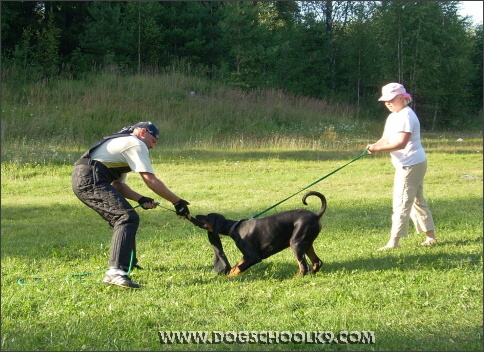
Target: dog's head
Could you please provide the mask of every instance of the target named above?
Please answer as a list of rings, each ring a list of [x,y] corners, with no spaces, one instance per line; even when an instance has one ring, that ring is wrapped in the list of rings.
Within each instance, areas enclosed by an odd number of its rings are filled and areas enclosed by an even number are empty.
[[[223,221],[225,221],[226,220],[224,216],[220,214],[216,213],[211,213],[207,215],[198,215],[195,217],[197,221],[197,226],[206,230],[210,233],[217,235],[222,231],[222,227]]]

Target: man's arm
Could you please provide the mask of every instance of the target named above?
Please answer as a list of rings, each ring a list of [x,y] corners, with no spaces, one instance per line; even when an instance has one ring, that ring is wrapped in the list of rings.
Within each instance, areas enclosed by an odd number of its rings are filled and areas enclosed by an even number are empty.
[[[153,199],[145,197],[131,189],[127,184],[118,181],[114,181],[112,184],[114,188],[118,190],[125,198],[130,199],[136,201],[145,209],[151,209],[156,207],[156,203]]]
[[[162,181],[157,178],[154,174],[147,172],[140,172],[141,177],[147,186],[155,193],[161,197],[174,204],[178,202],[181,198],[176,195],[170,190],[165,185]]]
[[[112,186],[126,198],[135,201],[137,201],[143,196],[133,190],[126,184],[118,181],[113,181]]]
[[[165,184],[154,175],[154,174],[146,172],[140,172],[141,177],[149,188],[158,195],[163,198],[169,201],[174,205],[176,214],[184,217],[189,219],[191,218],[190,213],[188,206],[190,203],[182,199],[176,195],[164,185]]]

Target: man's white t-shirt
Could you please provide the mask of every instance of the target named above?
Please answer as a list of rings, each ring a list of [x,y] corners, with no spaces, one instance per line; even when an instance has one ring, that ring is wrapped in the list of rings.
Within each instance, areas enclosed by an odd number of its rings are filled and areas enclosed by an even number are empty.
[[[154,171],[149,158],[149,151],[145,143],[133,135],[129,135],[109,140],[97,147],[91,154],[91,159],[100,161],[109,168],[124,167],[129,166],[132,172],[148,172],[154,174]],[[125,182],[127,173],[123,173],[121,178],[116,181]]]
[[[386,121],[384,130],[383,137],[387,139],[390,144],[398,138],[398,133],[403,132],[411,133],[410,140],[404,149],[396,151],[390,153],[392,162],[395,167],[410,166],[424,162],[426,159],[426,154],[422,146],[420,138],[420,124],[416,115],[412,109],[408,106],[397,112],[392,112],[388,117]]]

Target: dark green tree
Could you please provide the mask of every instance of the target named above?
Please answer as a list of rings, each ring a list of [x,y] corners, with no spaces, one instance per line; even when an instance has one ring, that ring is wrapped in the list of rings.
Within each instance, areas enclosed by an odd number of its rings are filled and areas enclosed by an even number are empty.
[[[473,39],[471,56],[472,64],[472,71],[470,85],[469,89],[470,95],[467,106],[469,109],[469,124],[472,126],[476,125],[477,126],[482,127],[483,115],[483,41],[483,28],[482,23],[473,29]]]
[[[61,63],[65,65],[70,61],[72,54],[79,45],[79,36],[84,30],[84,25],[89,15],[87,8],[92,1],[47,1],[42,3],[45,8],[45,13],[49,13],[49,17],[53,22],[54,26],[60,30],[59,37],[60,46],[59,49],[59,53],[61,57]]]
[[[466,30],[466,26],[459,21],[457,13],[457,2],[435,1],[424,2],[418,1],[391,1],[382,3],[376,22],[379,32],[377,36],[381,45],[380,50],[382,58],[377,66],[380,70],[381,76],[379,86],[392,81],[398,81],[406,85],[415,97],[414,107],[420,115],[423,126],[429,129],[435,129],[441,127],[451,127],[454,122],[461,121],[465,110],[464,106],[468,93],[466,88],[469,84],[470,48],[470,38]]]
[[[288,82],[288,72],[290,64],[288,55],[290,50],[294,33],[301,18],[298,4],[294,1],[268,1],[259,3],[259,22],[264,25],[265,35],[263,45],[265,48],[264,58],[260,65],[262,71],[258,76],[260,79],[256,86],[267,88],[276,88],[285,89]]]
[[[59,72],[61,59],[59,53],[60,42],[59,39],[61,32],[59,28],[55,27],[54,22],[50,15],[52,13],[47,13],[47,25],[35,33],[35,40],[32,55],[32,66],[35,71],[39,73],[40,77],[45,78],[50,78],[56,76]]]
[[[123,11],[125,22],[127,25],[127,32],[128,36],[126,39],[129,50],[126,54],[130,55],[130,62],[136,63],[137,71],[139,74],[143,68],[158,67],[167,63],[163,61],[163,33],[162,28],[159,24],[160,20],[160,16],[163,11],[161,2],[139,1],[134,2],[126,2]]]
[[[245,2],[241,1],[226,2],[223,11],[223,17],[220,24],[222,35],[224,39],[224,46],[227,54],[222,63],[223,66],[227,67],[230,74],[230,81],[235,84],[242,87],[253,87],[258,85],[258,82],[264,81],[265,69],[266,50],[268,45],[268,37],[267,24],[260,21],[261,6],[256,2],[249,1]]]
[[[332,95],[331,88],[329,84],[331,75],[330,68],[330,52],[326,35],[326,27],[323,21],[319,21],[314,12],[308,12],[303,15],[301,23],[292,33],[287,54],[288,58],[286,85],[286,89],[290,92],[297,95],[303,95],[315,97],[328,97]]]
[[[335,81],[337,91],[341,99],[353,102],[357,107],[358,112],[374,105],[375,97],[378,93],[375,90],[374,82],[380,80],[380,73],[374,68],[381,58],[378,50],[379,44],[376,38],[376,28],[372,19],[377,5],[373,2],[368,2],[360,1],[350,5],[352,5],[345,14],[343,21],[337,23],[336,39],[339,49],[336,58]]]
[[[36,2],[22,1],[15,2],[11,1],[0,1],[1,11],[1,34],[2,56],[4,58],[11,58],[14,52],[19,49],[25,37],[25,30],[29,27],[32,32],[39,30],[43,25],[42,20],[44,17],[42,8],[40,8]]]
[[[224,7],[224,2],[197,2],[163,2],[161,6],[163,9],[160,24],[164,40],[165,53],[169,59],[170,63],[182,64],[183,68],[202,66],[207,67],[209,75],[215,65],[220,64],[220,58],[225,55],[221,46],[220,40],[219,17],[219,9]]]
[[[85,27],[85,31],[81,34],[79,39],[81,55],[77,57],[81,64],[87,65],[84,69],[88,67],[105,66],[115,65],[121,67],[132,64],[129,57],[130,50],[129,46],[127,26],[121,14],[121,3],[106,1],[93,1],[88,7],[89,17],[86,22]]]

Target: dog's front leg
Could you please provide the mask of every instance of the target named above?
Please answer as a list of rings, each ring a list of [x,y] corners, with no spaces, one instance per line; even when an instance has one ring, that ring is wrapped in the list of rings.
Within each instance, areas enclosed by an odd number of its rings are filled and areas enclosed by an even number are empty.
[[[234,232],[231,236],[239,250],[243,253],[243,258],[233,267],[231,269],[228,277],[232,277],[238,275],[252,266],[262,261],[259,251],[255,250],[252,246],[248,241],[241,237],[239,232]]]
[[[213,267],[214,272],[218,274],[225,274],[229,272],[231,268],[228,260],[224,252],[222,244],[219,235],[209,232],[208,235],[209,241],[211,244],[214,252]]]
[[[246,270],[250,267],[258,263],[262,260],[259,256],[255,257],[245,257],[238,262],[235,266],[231,268],[230,272],[227,277],[233,277],[241,273]]]
[[[233,267],[231,269],[228,275],[226,276],[231,277],[233,277],[243,272],[240,270],[239,266],[244,264],[244,259],[242,259]]]

